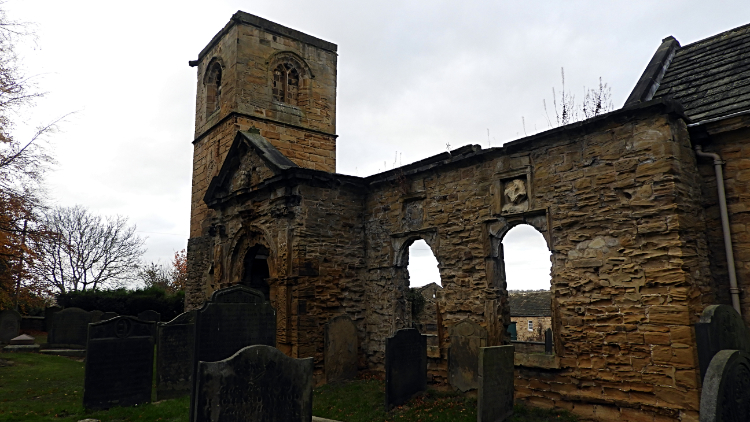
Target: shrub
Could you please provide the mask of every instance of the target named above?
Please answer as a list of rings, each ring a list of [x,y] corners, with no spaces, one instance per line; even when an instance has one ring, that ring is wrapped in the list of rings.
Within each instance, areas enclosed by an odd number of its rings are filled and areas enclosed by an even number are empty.
[[[184,311],[184,292],[178,292],[174,294],[167,294],[162,288],[156,287],[144,288],[146,289],[128,290],[124,289],[75,291],[57,295],[57,303],[63,307],[77,307],[88,311],[99,310],[103,312],[115,312],[121,315],[136,315],[142,311],[153,310],[161,313],[161,321],[169,321]]]

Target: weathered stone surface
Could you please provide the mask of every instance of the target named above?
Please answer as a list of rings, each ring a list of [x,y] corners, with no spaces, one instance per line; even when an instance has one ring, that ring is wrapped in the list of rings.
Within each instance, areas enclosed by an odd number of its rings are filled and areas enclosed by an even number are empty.
[[[190,394],[192,375],[193,356],[195,345],[195,310],[179,315],[171,321],[158,324],[156,375],[156,396],[158,400],[174,398]]]
[[[487,346],[487,332],[484,328],[472,321],[467,319],[462,321],[450,328],[450,344],[448,364],[449,381],[453,387],[463,392],[478,388],[478,374],[479,354],[480,348]]]
[[[90,311],[91,318],[91,322],[98,322],[102,320],[102,316],[104,315],[104,312],[99,310],[93,310],[95,311]]]
[[[695,331],[698,356],[700,364],[701,375],[705,376],[707,369],[715,354],[722,350],[741,350],[750,353],[750,330],[746,327],[742,318],[730,305],[710,305],[704,310],[701,316],[700,322],[695,324]]]
[[[14,310],[8,309],[0,312],[0,343],[6,344],[19,335],[22,316]]]
[[[406,402],[417,393],[425,391],[427,382],[427,366],[426,337],[422,335],[415,329],[402,329],[397,331],[395,335],[386,340],[385,355],[385,406],[387,410]]]
[[[88,324],[92,322],[93,317],[91,313],[79,308],[67,308],[53,314],[53,320],[51,329],[48,335],[48,343],[50,347],[78,347],[85,348],[88,335]]]
[[[514,346],[496,346],[494,347],[481,347],[479,354],[479,362],[477,416],[477,422],[501,422],[512,415],[514,402]]]
[[[262,345],[255,345],[243,348],[231,357],[217,362],[200,362],[197,377],[192,422],[249,421],[284,422],[310,422],[312,418],[313,358],[297,359],[288,357],[274,347]]]
[[[35,338],[31,336],[26,334],[21,335],[14,338],[9,341],[9,344],[14,345],[33,345],[35,341]]]
[[[324,358],[326,382],[330,383],[340,381],[348,380],[356,378],[358,361],[358,344],[357,329],[350,317],[346,315],[342,315],[334,318],[325,325],[325,353]]]
[[[700,402],[700,422],[746,422],[750,416],[750,353],[737,350],[721,350],[715,354],[705,375]]]
[[[85,407],[95,409],[104,409],[116,406],[131,406],[151,402],[154,353],[153,323],[126,316],[119,317],[89,325],[89,333],[86,358],[83,403]]]
[[[161,321],[161,315],[159,312],[152,310],[141,311],[137,316],[139,320],[150,322],[157,322],[157,323]]]
[[[27,344],[23,345],[10,345],[3,347],[2,351],[10,353],[25,353],[36,352],[40,350],[40,345],[36,344]]]

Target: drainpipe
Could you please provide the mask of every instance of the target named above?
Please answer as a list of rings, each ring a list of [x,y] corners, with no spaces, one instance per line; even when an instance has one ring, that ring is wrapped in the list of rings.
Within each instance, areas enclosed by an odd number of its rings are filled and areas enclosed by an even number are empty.
[[[696,156],[713,159],[714,168],[715,170],[717,187],[723,234],[729,277],[731,298],[734,309],[741,315],[742,314],[740,306],[739,293],[737,282],[734,259],[731,240],[731,233],[728,216],[723,176],[722,166],[724,162],[718,154],[703,152],[701,145],[695,145]]]

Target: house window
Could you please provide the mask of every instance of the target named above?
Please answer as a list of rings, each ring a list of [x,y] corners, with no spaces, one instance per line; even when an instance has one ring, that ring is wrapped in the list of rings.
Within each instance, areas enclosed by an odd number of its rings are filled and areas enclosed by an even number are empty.
[[[206,116],[209,116],[220,108],[222,85],[222,70],[221,65],[217,62],[215,62],[209,66],[208,75],[206,82]]]
[[[273,84],[272,89],[273,93],[273,97],[275,101],[283,102],[290,105],[297,105],[298,92],[300,81],[299,71],[290,62],[285,62],[278,65],[273,72]]]
[[[533,329],[533,320],[528,320],[528,331],[533,331],[534,327]]]

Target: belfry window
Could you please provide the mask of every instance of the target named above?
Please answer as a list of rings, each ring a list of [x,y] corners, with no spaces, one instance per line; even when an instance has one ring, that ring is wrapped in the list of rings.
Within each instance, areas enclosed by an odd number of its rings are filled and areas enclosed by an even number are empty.
[[[296,106],[300,79],[298,70],[289,62],[280,63],[274,70],[273,75],[273,86],[272,88],[274,100]]]
[[[219,109],[221,104],[222,78],[222,72],[221,65],[216,62],[211,64],[208,71],[208,77],[206,81],[206,115],[209,116]]]

